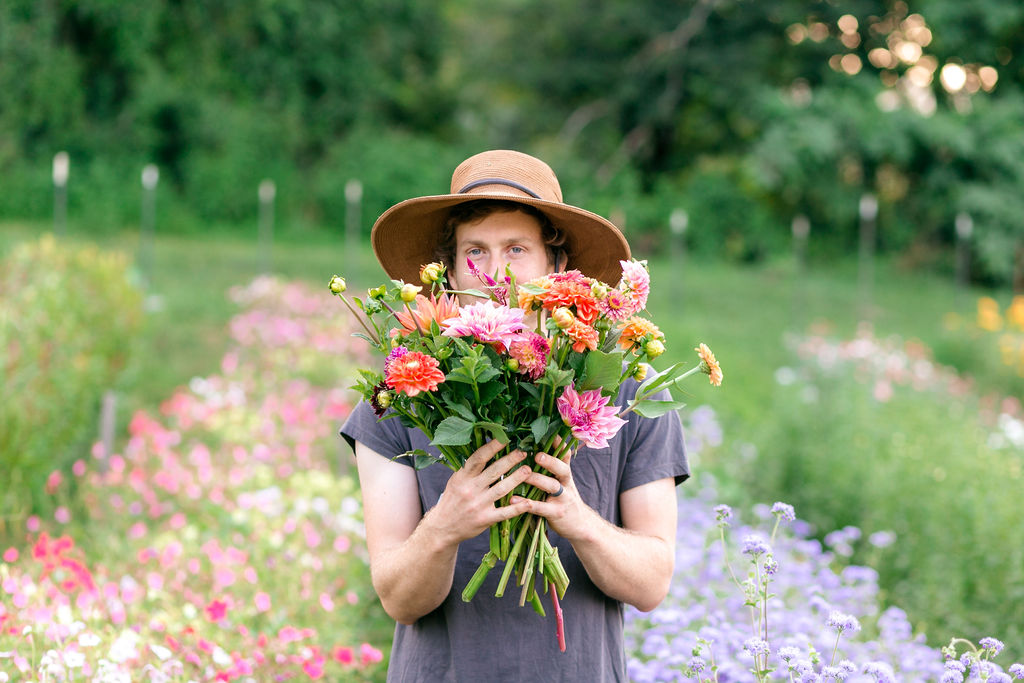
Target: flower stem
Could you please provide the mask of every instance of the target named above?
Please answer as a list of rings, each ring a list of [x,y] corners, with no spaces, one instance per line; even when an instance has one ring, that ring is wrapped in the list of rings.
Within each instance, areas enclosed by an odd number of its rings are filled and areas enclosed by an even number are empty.
[[[497,557],[494,553],[490,551],[484,555],[478,568],[465,587],[462,593],[462,600],[466,602],[470,602],[482,584],[487,575],[496,563]]]

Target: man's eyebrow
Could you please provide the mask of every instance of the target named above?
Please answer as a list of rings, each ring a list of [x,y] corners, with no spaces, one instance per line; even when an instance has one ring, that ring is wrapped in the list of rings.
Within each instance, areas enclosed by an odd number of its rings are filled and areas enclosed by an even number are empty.
[[[515,235],[507,238],[501,241],[501,245],[520,244],[527,243],[533,240],[528,235],[522,234],[524,235]],[[467,238],[458,241],[458,247],[473,246],[487,246],[487,242],[478,238]]]

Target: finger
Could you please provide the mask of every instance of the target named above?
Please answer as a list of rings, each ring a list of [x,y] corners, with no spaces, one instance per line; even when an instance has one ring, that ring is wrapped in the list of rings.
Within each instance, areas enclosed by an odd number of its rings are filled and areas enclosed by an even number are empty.
[[[473,453],[466,461],[463,468],[468,474],[475,475],[483,471],[487,462],[499,452],[507,445],[494,438],[482,446]]]
[[[496,481],[511,470],[526,457],[526,453],[522,450],[516,449],[488,465],[481,475],[487,479],[488,485]]]
[[[570,466],[568,462],[546,453],[538,453],[534,460],[541,466],[548,470],[555,478],[560,479],[566,478],[570,476]]]
[[[505,496],[520,484],[526,481],[534,474],[529,467],[523,466],[502,479],[497,483],[490,487],[492,497],[495,501]]]

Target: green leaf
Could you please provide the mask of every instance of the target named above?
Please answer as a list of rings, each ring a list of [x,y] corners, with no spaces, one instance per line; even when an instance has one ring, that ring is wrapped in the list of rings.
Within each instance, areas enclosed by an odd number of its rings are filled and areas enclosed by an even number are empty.
[[[546,435],[550,424],[552,421],[548,416],[540,416],[533,421],[530,426],[531,432],[536,442],[541,443]]]
[[[449,407],[459,414],[463,418],[474,423],[478,417],[469,406],[463,403],[449,403]]]
[[[680,409],[686,405],[683,401],[665,401],[648,399],[630,403],[634,411],[643,417],[650,418],[658,417],[672,411]]]
[[[606,353],[599,351],[593,351],[585,357],[584,378],[580,386],[581,390],[607,389],[607,393],[612,393],[617,389],[622,371],[623,352]]]
[[[508,435],[503,426],[493,422],[482,421],[476,423],[476,427],[482,428],[489,432],[494,439],[499,441],[504,444],[508,444],[510,440]]]
[[[440,461],[438,457],[428,453],[421,449],[414,449],[396,456],[391,460],[396,460],[403,457],[409,457],[412,461],[413,466],[415,470],[421,470]]]
[[[474,423],[456,416],[451,416],[441,421],[438,425],[436,429],[431,443],[436,446],[448,445],[451,446],[457,446],[466,445],[470,443],[473,431]]]

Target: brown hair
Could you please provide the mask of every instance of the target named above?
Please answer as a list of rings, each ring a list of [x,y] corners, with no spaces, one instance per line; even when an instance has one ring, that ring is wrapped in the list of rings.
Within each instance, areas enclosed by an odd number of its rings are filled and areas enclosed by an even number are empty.
[[[548,253],[549,262],[558,267],[566,239],[564,233],[552,223],[546,214],[531,206],[513,201],[505,200],[482,199],[458,204],[451,209],[449,216],[441,230],[434,251],[434,258],[444,263],[448,269],[454,268],[456,230],[461,225],[477,222],[495,213],[519,211],[534,218],[541,227],[541,238]]]

